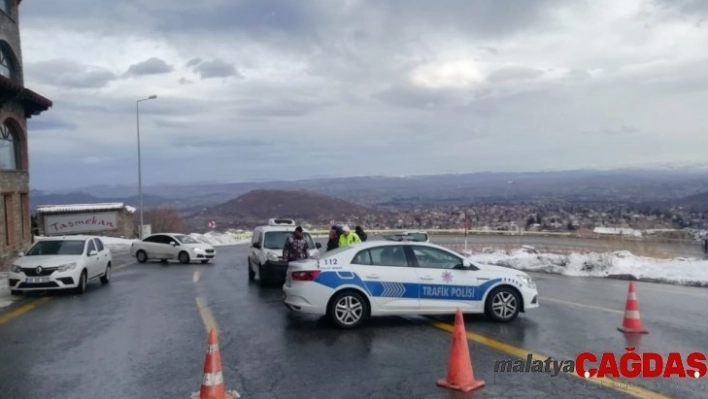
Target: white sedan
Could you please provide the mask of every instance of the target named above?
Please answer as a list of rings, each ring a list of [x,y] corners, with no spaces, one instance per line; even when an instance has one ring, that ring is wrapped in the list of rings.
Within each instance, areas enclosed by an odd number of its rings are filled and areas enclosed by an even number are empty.
[[[215,258],[216,252],[212,245],[198,241],[188,235],[173,233],[157,233],[149,236],[140,241],[136,241],[131,244],[130,255],[136,257],[138,262],[144,263],[151,259],[159,259],[164,262],[171,260],[176,259],[183,264],[187,264],[193,261],[199,261],[204,264]]]
[[[514,269],[473,263],[462,255],[441,246],[429,243],[416,242],[368,241],[322,253],[320,259],[312,259],[289,263],[284,290],[285,295],[284,304],[293,311],[318,315],[326,315],[340,328],[354,328],[360,326],[368,317],[391,315],[431,315],[454,314],[459,307],[463,313],[484,313],[494,321],[507,322],[514,320],[519,313],[539,306],[537,289],[529,274]]]
[[[110,251],[98,237],[86,236],[64,236],[66,237],[45,238],[38,241],[25,253],[13,261],[8,277],[11,294],[17,295],[25,291],[36,291],[73,289],[80,293],[85,292],[87,284],[96,279],[100,279],[101,283],[106,284],[110,283],[112,256]]]

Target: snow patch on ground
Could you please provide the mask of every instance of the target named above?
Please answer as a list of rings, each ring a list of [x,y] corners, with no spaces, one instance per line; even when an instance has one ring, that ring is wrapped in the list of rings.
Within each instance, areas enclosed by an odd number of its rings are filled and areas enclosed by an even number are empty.
[[[7,273],[0,273],[0,308],[2,308],[10,305],[16,300],[20,298],[11,296],[8,282]]]
[[[250,238],[244,238],[243,235],[239,235],[230,233],[208,232],[204,234],[196,233],[192,233],[188,235],[198,241],[209,244],[216,247],[217,246],[236,245],[245,244],[250,242]]]
[[[569,276],[596,277],[631,276],[636,279],[661,282],[681,285],[704,286],[708,287],[708,261],[687,258],[659,259],[636,256],[627,251],[620,251],[609,253],[589,253],[585,254],[575,253],[568,255],[539,253],[532,247],[527,246],[510,252],[500,250],[486,249],[479,253],[466,253],[473,262],[510,267],[524,271],[543,272]]]

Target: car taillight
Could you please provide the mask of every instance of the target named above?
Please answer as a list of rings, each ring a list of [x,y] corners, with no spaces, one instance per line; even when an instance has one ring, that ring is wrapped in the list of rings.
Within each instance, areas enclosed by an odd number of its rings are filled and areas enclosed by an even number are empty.
[[[312,281],[317,278],[320,273],[319,269],[314,271],[299,271],[293,272],[291,273],[291,277],[293,281]]]

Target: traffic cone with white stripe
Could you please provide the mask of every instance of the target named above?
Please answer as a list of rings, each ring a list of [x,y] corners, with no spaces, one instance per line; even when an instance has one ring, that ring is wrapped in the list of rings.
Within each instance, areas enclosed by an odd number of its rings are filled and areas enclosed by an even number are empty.
[[[204,372],[200,391],[192,394],[191,399],[237,399],[241,396],[235,391],[226,392],[223,379],[221,360],[216,330],[212,328],[209,332],[208,341],[208,346],[204,364]]]
[[[629,285],[624,317],[623,323],[622,327],[618,327],[618,330],[625,333],[634,333],[647,334],[648,330],[643,327],[639,310],[639,305],[635,291],[633,282],[630,282]]]

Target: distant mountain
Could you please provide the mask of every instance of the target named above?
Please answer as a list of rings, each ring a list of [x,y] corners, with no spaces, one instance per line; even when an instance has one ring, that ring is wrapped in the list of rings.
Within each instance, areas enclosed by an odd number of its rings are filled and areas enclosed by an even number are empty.
[[[197,229],[206,227],[208,222],[212,220],[221,228],[252,228],[257,225],[265,223],[268,219],[279,217],[295,219],[297,223],[317,225],[328,225],[331,220],[355,224],[359,223],[364,224],[375,221],[379,217],[390,213],[389,211],[362,205],[318,193],[307,191],[271,190],[254,190],[231,200],[214,206],[208,207],[189,216],[189,224]]]
[[[396,177],[376,176],[313,179],[296,181],[284,181],[228,183],[165,184],[144,187],[144,195],[153,197],[156,203],[174,205],[185,211],[196,212],[255,190],[301,190],[342,198],[361,204],[390,208],[401,208],[437,206],[459,206],[474,203],[541,203],[551,201],[594,203],[674,203],[680,199],[708,191],[708,171],[700,165],[685,166],[675,165],[666,165],[653,169],[635,167],[610,170],[581,170],[517,173],[504,173],[488,172]],[[99,201],[106,201],[117,198],[134,198],[137,188],[128,186],[109,186],[105,185],[76,190],[92,195]],[[73,191],[64,194],[68,196],[77,195]]]
[[[126,204],[137,208],[140,203],[139,196],[108,198],[99,198],[84,192],[79,192],[59,194],[47,193],[33,190],[30,194],[30,204],[31,212],[34,214],[39,206],[52,205],[87,204],[95,203],[118,202],[122,202]],[[162,197],[150,195],[143,195],[143,204],[144,208],[162,206],[171,206],[182,207],[178,202]]]

